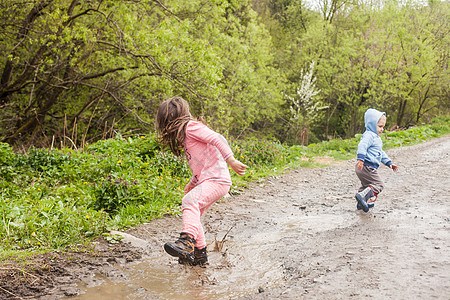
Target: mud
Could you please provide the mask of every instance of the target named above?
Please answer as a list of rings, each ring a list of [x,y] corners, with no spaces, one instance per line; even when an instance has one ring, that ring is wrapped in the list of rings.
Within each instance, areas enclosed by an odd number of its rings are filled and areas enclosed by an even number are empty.
[[[380,174],[385,182],[385,189],[369,213],[356,210],[354,195],[359,183],[354,172],[355,160],[335,163],[323,168],[291,170],[276,178],[269,178],[251,185],[241,194],[228,197],[213,205],[204,217],[210,264],[205,268],[180,266],[176,260],[163,252],[162,244],[176,238],[181,227],[181,218],[165,218],[128,230],[126,241],[118,245],[97,244],[93,255],[81,254],[70,265],[67,259],[53,260],[53,265],[45,258],[50,271],[41,267],[40,274],[30,270],[29,275],[16,271],[13,264],[0,269],[0,298],[71,299],[346,299],[350,298],[399,299],[450,299],[450,210],[447,204],[450,199],[450,135],[415,146],[388,150],[389,157],[401,168],[396,174],[386,167],[380,167]],[[7,268],[15,277],[4,276]],[[16,288],[21,279],[25,288]],[[17,278],[14,287],[10,278]],[[2,289],[12,292],[15,296],[5,293]],[[41,288],[33,293],[32,286]]]

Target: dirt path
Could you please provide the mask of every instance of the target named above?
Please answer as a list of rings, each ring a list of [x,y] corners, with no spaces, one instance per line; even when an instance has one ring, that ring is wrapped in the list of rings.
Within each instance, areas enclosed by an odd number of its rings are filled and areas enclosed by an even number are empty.
[[[400,168],[398,174],[383,166],[379,171],[387,186],[369,214],[357,211],[354,196],[358,183],[354,170],[354,159],[324,168],[295,170],[276,178],[272,178],[251,186],[242,195],[230,197],[215,204],[205,215],[204,222],[211,250],[228,233],[220,251],[210,251],[208,268],[182,266],[161,250],[163,243],[176,238],[181,225],[180,218],[168,218],[142,225],[128,232],[139,239],[130,239],[135,247],[132,253],[142,254],[143,258],[129,264],[126,257],[108,257],[96,268],[86,270],[72,269],[78,279],[82,278],[81,283],[60,284],[50,294],[39,299],[59,299],[64,295],[78,295],[67,299],[346,299],[350,298],[401,299],[450,299],[450,209],[447,205],[450,200],[450,135],[418,145],[388,151],[389,156]]]

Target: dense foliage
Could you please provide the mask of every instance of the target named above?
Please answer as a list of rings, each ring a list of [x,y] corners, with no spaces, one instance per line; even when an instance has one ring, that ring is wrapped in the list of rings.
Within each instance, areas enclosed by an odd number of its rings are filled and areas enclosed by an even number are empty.
[[[364,110],[373,107],[388,112],[388,126],[407,127],[428,122],[432,117],[449,114],[449,29],[450,7],[448,1],[430,1],[425,5],[419,0],[354,1],[348,0],[309,1],[303,0],[96,0],[41,0],[19,1],[0,1],[0,140],[16,147],[83,147],[96,141],[115,136],[119,131],[124,137],[153,131],[154,110],[162,100],[170,96],[179,95],[190,101],[195,115],[205,115],[214,128],[238,138],[244,136],[270,137],[282,142],[305,144],[334,137],[350,137],[359,131]]]
[[[165,215],[179,215],[184,186],[190,178],[190,171],[184,160],[162,151],[152,135],[123,138],[119,134],[115,138],[99,141],[83,149],[76,150],[38,149],[33,148],[26,154],[15,153],[10,145],[0,142],[0,220],[1,224],[0,237],[0,258],[18,250],[43,250],[62,249],[68,245],[81,244],[103,234],[108,234],[109,229],[121,229]],[[236,156],[249,166],[245,176],[239,177],[232,172],[233,182],[232,193],[238,193],[246,183],[265,177],[278,174],[288,167],[313,166],[315,156],[330,156],[337,159],[354,157],[359,140],[359,136],[346,140],[334,140],[306,146],[287,146],[275,141],[241,140],[231,140],[231,146]],[[382,136],[386,148],[409,145],[450,132],[450,117],[434,119],[432,124],[403,131],[388,132]],[[106,236],[113,241],[113,237]]]

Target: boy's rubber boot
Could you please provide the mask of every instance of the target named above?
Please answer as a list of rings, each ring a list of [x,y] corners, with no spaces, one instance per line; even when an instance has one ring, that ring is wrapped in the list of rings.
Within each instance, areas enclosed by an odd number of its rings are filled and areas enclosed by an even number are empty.
[[[182,232],[179,239],[174,242],[169,242],[164,245],[164,248],[167,253],[172,256],[177,257],[182,260],[192,264],[194,261],[195,256],[194,255],[194,249],[196,241],[193,237],[186,233]]]
[[[374,203],[367,203],[367,204],[369,208],[369,209],[374,207]],[[359,210],[363,209],[362,208],[359,202],[357,202],[357,209]]]
[[[374,196],[372,189],[369,187],[368,187],[363,190],[363,191],[356,193],[355,197],[364,212],[368,212],[369,211],[369,207],[367,203],[367,199],[368,200],[373,196]]]
[[[204,266],[208,264],[207,251],[206,247],[199,249],[196,246],[194,249],[194,258],[193,262],[187,261],[181,258],[180,257],[178,262],[181,264],[186,264],[194,266]]]

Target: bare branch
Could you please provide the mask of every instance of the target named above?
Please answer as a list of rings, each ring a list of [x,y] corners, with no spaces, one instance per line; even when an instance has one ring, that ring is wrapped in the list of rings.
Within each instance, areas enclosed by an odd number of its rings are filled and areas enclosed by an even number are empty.
[[[123,67],[119,67],[114,69],[107,70],[100,73],[94,74],[88,76],[84,76],[83,75],[82,80],[88,80],[97,78],[102,77],[108,74],[123,70],[130,69],[134,69],[139,68],[136,66],[134,67],[127,68]]]
[[[83,85],[100,90],[107,94],[116,102],[128,113],[132,113],[138,121],[142,123],[147,125],[151,125],[151,124],[141,119],[139,115],[138,115],[124,104],[113,92],[114,91],[110,90],[94,85],[86,83],[80,83]]]
[[[23,24],[19,30],[17,39],[19,39],[18,43],[14,46],[12,52],[11,50],[11,55],[15,55],[16,49],[21,45],[29,30],[32,23],[36,20],[38,16],[42,15],[42,11],[49,5],[50,1],[38,2],[33,8],[32,8],[27,16],[23,22]],[[7,85],[10,80],[11,76],[12,68],[13,70],[12,60],[7,59],[4,67],[0,81],[0,90],[3,90]],[[0,103],[6,103],[6,99],[5,99],[8,94],[1,92],[0,95]]]
[[[153,2],[154,2],[159,6],[165,11],[166,11],[173,16],[179,21],[181,21],[175,14],[164,5],[161,1],[157,0],[153,0]]]

